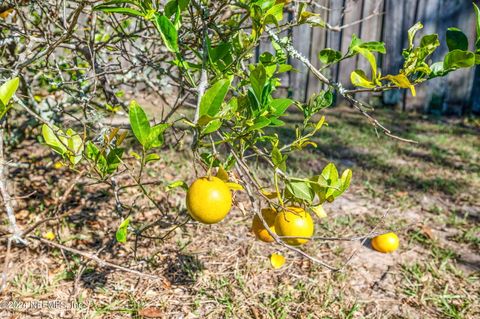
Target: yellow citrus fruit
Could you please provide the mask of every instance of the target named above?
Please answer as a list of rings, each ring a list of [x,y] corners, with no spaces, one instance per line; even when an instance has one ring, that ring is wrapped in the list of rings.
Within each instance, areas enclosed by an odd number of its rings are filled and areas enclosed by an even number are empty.
[[[256,214],[253,219],[252,224],[251,230],[259,240],[266,242],[273,242],[274,238],[270,235],[268,231],[264,226],[260,218]],[[276,210],[269,208],[265,208],[261,210],[262,216],[272,232],[275,233],[275,224]]]
[[[310,214],[303,209],[299,207],[288,207],[276,215],[275,226],[276,233],[280,236],[311,237],[314,234],[314,224]],[[283,241],[288,244],[296,246],[306,243],[310,239],[302,238],[284,238]]]
[[[388,232],[390,233],[383,234],[375,237],[371,240],[371,244],[373,248],[377,251],[384,253],[390,253],[396,250],[399,246],[399,240],[398,236],[394,233],[392,232]]]
[[[186,202],[188,210],[192,218],[200,222],[207,224],[212,224],[223,220],[230,210],[232,205],[232,194],[226,183],[214,176],[202,177],[194,181],[190,186],[187,193]]]
[[[11,12],[13,12],[13,9],[9,9],[1,13],[0,14],[0,18],[5,19],[6,19]]]

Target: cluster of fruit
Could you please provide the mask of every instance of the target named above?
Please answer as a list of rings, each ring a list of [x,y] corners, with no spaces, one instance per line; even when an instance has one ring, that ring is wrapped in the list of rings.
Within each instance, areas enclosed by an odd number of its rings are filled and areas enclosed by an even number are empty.
[[[272,242],[275,240],[272,234],[278,235],[287,245],[298,246],[308,242],[314,233],[314,223],[311,215],[302,208],[298,206],[288,206],[279,211],[272,208],[265,208],[260,211],[266,224],[257,215],[253,218],[251,230],[259,240],[266,242]],[[210,176],[206,177],[202,177],[194,181],[188,189],[186,201],[188,211],[192,218],[202,223],[209,224],[214,224],[224,219],[230,210],[232,205],[232,194],[227,184],[218,177]],[[399,245],[399,239],[395,233],[391,232],[374,237],[371,242],[373,248],[377,251],[385,253],[389,253],[395,251]]]

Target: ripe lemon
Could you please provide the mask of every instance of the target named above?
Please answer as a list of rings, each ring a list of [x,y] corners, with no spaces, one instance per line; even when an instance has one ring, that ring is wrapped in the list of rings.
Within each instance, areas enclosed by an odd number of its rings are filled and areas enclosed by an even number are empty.
[[[270,235],[268,231],[264,226],[260,218],[256,214],[253,219],[252,224],[251,230],[259,240],[266,242],[273,242],[274,238]],[[265,208],[261,210],[262,216],[272,232],[275,233],[275,218],[277,212],[273,209],[269,208]]]
[[[194,181],[190,186],[187,192],[186,202],[187,208],[192,218],[200,222],[207,224],[212,224],[223,220],[230,210],[232,205],[232,194],[225,182],[216,177],[211,176],[209,177],[202,177]]]
[[[303,209],[299,207],[288,207],[277,215],[275,221],[275,227],[276,233],[280,236],[312,237],[314,230],[314,224],[310,214]],[[296,238],[286,238],[282,240],[286,243],[295,246],[304,244],[310,239]]]
[[[375,237],[371,240],[371,244],[373,248],[377,251],[384,253],[390,253],[396,250],[399,246],[399,240],[398,236],[394,233],[392,232],[388,232],[390,233],[383,234]]]

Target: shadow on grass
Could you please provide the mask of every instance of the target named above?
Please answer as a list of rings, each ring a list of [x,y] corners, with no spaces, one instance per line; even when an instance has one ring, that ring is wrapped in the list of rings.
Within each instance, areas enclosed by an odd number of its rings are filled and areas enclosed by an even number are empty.
[[[189,285],[195,282],[197,278],[198,273],[204,269],[204,266],[199,260],[196,256],[184,254],[176,254],[175,257],[169,260],[165,275],[169,281],[173,284],[178,285]]]
[[[328,161],[333,161],[340,168],[359,168],[367,178],[387,190],[399,189],[403,191],[436,192],[449,196],[455,196],[470,187],[468,180],[458,177],[456,173],[447,175],[436,172],[450,171],[477,172],[480,166],[469,159],[469,154],[448,148],[442,147],[433,142],[428,142],[416,144],[407,144],[391,139],[377,139],[372,126],[357,114],[339,108],[338,115],[330,111],[327,115],[335,129],[322,129],[314,140],[319,146],[315,149],[308,148],[308,154],[291,154],[290,161],[290,169],[318,173]],[[438,130],[437,120],[426,120],[416,116],[410,117],[387,112],[387,115],[395,119],[391,127],[383,115],[382,121],[396,131],[407,132],[410,138],[416,139],[418,134],[436,134],[433,130],[420,128],[431,125]],[[298,114],[283,119],[288,125],[275,129],[283,143],[287,143],[295,138],[295,126],[298,122]],[[459,138],[469,135],[480,136],[480,129],[453,125],[444,129]]]

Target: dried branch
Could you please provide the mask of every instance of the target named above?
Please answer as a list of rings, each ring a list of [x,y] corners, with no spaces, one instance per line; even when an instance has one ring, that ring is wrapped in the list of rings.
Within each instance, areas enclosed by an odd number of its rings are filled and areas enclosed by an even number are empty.
[[[51,241],[35,236],[27,237],[36,240],[46,245],[54,247],[84,257],[93,261],[103,267],[107,267],[119,270],[125,272],[130,273],[137,276],[149,279],[159,280],[165,282],[169,282],[166,278],[155,275],[145,273],[132,269],[111,263],[100,258],[95,254],[90,253],[86,252],[73,248]]]

